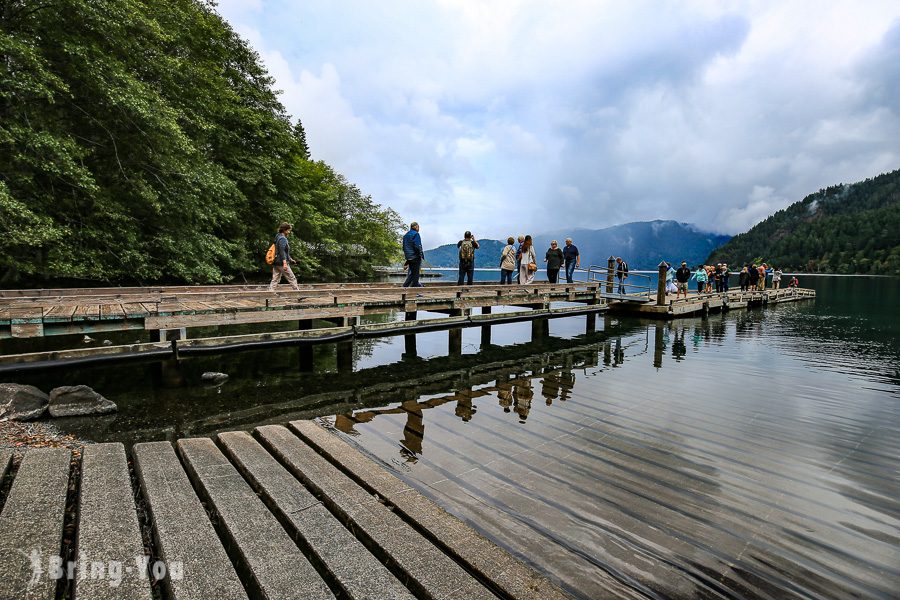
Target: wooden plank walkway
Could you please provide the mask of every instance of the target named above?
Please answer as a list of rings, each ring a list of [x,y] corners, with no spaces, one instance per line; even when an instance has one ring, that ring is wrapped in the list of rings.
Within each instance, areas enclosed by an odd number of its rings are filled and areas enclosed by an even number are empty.
[[[224,432],[214,439],[198,438],[137,444],[132,451],[134,477],[130,471],[124,446],[114,443],[85,446],[82,460],[72,462],[70,450],[29,449],[14,474],[0,514],[0,598],[178,599],[282,598],[453,599],[483,598],[566,599],[562,591],[317,424],[293,421],[289,426],[268,425],[250,432]],[[6,472],[11,453],[0,453],[0,472]],[[78,518],[65,518],[67,501]],[[143,536],[139,523],[146,523],[150,532]]]
[[[815,290],[795,288],[744,292],[736,290],[721,294],[692,294],[685,298],[666,297],[664,305],[657,305],[656,298],[645,293],[628,296],[633,301],[605,293],[602,282],[519,286],[484,284],[469,286],[440,285],[412,290],[389,284],[347,284],[312,286],[307,290],[271,292],[261,289],[209,287],[117,291],[34,296],[0,295],[0,337],[31,337],[137,329],[151,331],[151,342],[71,348],[0,356],[0,372],[110,360],[177,358],[186,355],[286,345],[306,345],[479,326],[483,327],[516,321],[588,315],[606,311],[663,319],[721,310],[728,310],[815,298]],[[195,327],[280,323],[279,331],[264,331],[197,338],[188,333]],[[364,322],[370,315],[385,315],[404,311],[406,321]],[[296,329],[284,331],[284,323],[297,323]],[[430,317],[421,313],[445,313],[446,317]]]
[[[580,302],[601,308],[605,292],[595,283],[559,284],[540,283],[526,286],[479,284],[471,286],[433,285],[426,288],[406,289],[396,284],[335,284],[303,287],[300,291],[282,288],[276,293],[263,287],[231,286],[199,286],[192,288],[116,288],[85,290],[0,290],[0,337],[28,337],[136,329],[154,330],[319,319],[351,318],[400,310],[407,312],[433,311],[451,314],[477,307],[503,306],[548,307],[551,302]],[[644,298],[634,297],[634,302],[646,302]]]

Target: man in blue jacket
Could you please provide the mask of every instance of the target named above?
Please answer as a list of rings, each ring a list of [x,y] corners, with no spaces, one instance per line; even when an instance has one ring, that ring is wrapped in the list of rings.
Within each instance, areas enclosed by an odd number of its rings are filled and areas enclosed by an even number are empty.
[[[423,287],[419,280],[419,275],[424,253],[419,232],[420,228],[418,222],[412,222],[409,231],[403,236],[403,250],[408,266],[409,271],[403,287]]]

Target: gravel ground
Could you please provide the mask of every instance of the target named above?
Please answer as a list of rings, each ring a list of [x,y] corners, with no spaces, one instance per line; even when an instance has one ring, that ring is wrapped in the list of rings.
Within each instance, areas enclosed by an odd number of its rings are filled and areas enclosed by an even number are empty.
[[[0,449],[14,449],[14,460],[18,462],[27,448],[36,448],[57,447],[68,448],[74,451],[74,458],[79,457],[83,446],[89,442],[82,440],[71,434],[63,434],[52,424],[42,421],[23,422],[15,421],[0,421]]]

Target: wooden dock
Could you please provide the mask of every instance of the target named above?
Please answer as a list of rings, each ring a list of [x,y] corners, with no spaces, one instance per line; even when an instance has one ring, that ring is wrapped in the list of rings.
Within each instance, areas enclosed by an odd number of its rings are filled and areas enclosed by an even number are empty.
[[[122,444],[85,445],[80,461],[64,449],[33,449],[26,452],[14,475],[8,475],[11,453],[0,451],[0,508],[0,598],[178,599],[283,598],[459,599],[486,598],[565,599],[565,593],[320,426],[310,421],[293,421],[286,426],[266,424],[249,433],[236,430],[215,437],[135,444],[129,462]]]
[[[297,291],[282,287],[276,293],[261,286],[221,286],[23,290],[0,290],[0,338],[22,338],[129,331],[149,332],[150,340],[133,343],[71,347],[54,350],[0,355],[0,371],[67,366],[101,361],[141,359],[163,360],[192,355],[283,346],[349,342],[361,338],[404,335],[412,339],[418,332],[450,330],[450,352],[461,339],[461,328],[480,327],[489,343],[491,326],[518,321],[544,322],[548,319],[587,315],[586,332],[594,329],[595,315],[604,311],[654,318],[668,318],[814,298],[814,290],[796,288],[717,294],[691,294],[688,298],[656,297],[646,293],[624,295],[614,294],[612,282],[593,281],[570,284],[499,285],[482,283],[469,286],[434,284],[424,288],[407,289],[395,284],[310,284]],[[228,330],[229,326],[252,324],[266,330],[247,334]],[[218,336],[197,337],[197,328],[220,327]],[[394,319],[397,312],[406,317],[401,322]]]
[[[595,314],[608,309],[608,302],[600,283],[538,284],[523,286],[484,284],[465,286],[438,284],[408,290],[396,284],[310,284],[297,291],[282,287],[276,293],[261,286],[199,286],[195,287],[22,290],[0,290],[0,338],[26,338],[78,334],[101,335],[106,332],[150,331],[150,341],[105,346],[71,347],[53,351],[0,355],[0,368],[51,363],[68,364],[109,359],[151,358],[155,359],[178,358],[182,355],[287,345],[305,345],[351,341],[356,338],[408,335],[426,331],[449,330],[519,321]],[[230,333],[227,326],[254,324],[271,330],[254,333]],[[213,337],[197,337],[196,328],[218,326],[223,334]],[[405,320],[397,322],[390,315],[403,312]],[[645,298],[633,298],[632,302],[646,302]],[[285,331],[285,323],[293,324]]]
[[[644,303],[632,303],[612,302],[609,306],[611,312],[617,314],[628,314],[643,317],[668,319],[706,314],[710,312],[734,310],[756,306],[760,307],[816,298],[815,290],[804,288],[784,288],[747,291],[733,290],[722,293],[699,294],[691,292],[687,297],[676,298],[674,294],[665,296],[661,304],[655,294],[645,295],[652,300]]]

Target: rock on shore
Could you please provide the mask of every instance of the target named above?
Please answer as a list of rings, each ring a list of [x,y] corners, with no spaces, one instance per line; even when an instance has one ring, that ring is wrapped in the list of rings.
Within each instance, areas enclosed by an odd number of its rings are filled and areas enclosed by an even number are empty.
[[[88,386],[84,385],[58,387],[52,390],[49,397],[49,412],[52,417],[77,416],[96,414],[105,414],[117,411],[117,405],[101,395]]]
[[[37,419],[44,415],[47,410],[50,399],[49,396],[34,386],[9,383],[0,383],[0,419],[17,420],[24,421]]]

